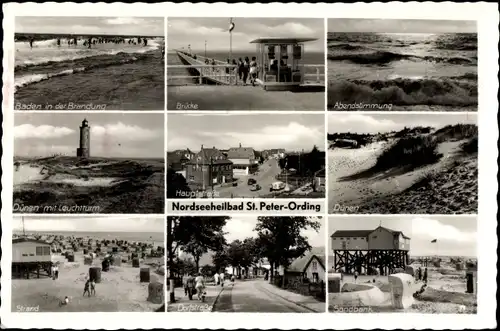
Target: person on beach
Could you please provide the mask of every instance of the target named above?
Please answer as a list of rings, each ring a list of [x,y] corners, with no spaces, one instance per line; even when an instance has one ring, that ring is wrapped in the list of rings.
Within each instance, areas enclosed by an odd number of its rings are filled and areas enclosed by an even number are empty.
[[[255,86],[255,84],[257,77],[258,68],[256,60],[256,57],[252,57],[252,61],[250,63],[250,80],[252,84],[252,86]]]
[[[55,264],[52,264],[51,267],[51,277],[54,281],[56,279],[55,274]]]
[[[32,38],[30,38],[29,43],[31,50],[33,47],[34,39]]]
[[[205,292],[205,284],[204,279],[201,273],[198,273],[198,275],[195,279],[195,286],[197,293],[198,298],[201,302]]]
[[[90,50],[92,43],[92,39],[90,36],[88,39],[87,45],[88,43],[88,47]]]
[[[67,305],[69,304],[69,300],[68,296],[65,296],[65,298],[59,302],[59,306]]]
[[[90,289],[90,281],[88,278],[84,285],[84,290],[83,295],[84,297],[87,293],[89,297],[91,296]]]
[[[360,274],[356,271],[354,274],[354,276],[355,284],[357,281],[357,279],[359,275]]]
[[[423,278],[423,282],[426,283],[427,283],[428,277],[428,271],[427,266],[424,270]]]
[[[96,294],[96,284],[93,278],[90,282],[90,295],[91,295],[95,296]]]

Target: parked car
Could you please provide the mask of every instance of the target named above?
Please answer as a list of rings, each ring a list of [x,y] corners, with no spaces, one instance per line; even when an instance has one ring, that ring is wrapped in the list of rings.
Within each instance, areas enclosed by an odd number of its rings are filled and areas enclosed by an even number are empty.
[[[251,191],[259,191],[261,188],[262,187],[258,184],[254,184],[251,188]]]
[[[285,186],[286,186],[284,182],[274,182],[270,187],[270,191],[279,191],[285,188]]]
[[[257,183],[257,181],[255,179],[251,178],[249,178],[247,182],[248,185],[253,185]]]

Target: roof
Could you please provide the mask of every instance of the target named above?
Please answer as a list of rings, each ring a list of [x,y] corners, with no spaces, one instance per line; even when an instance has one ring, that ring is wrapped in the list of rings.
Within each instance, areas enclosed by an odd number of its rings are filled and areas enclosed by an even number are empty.
[[[373,230],[339,230],[335,232],[331,235],[332,239],[334,237],[366,237],[371,233],[376,230],[376,229],[381,228],[386,230],[394,235],[401,235],[406,239],[411,239],[405,235],[404,235],[402,231],[396,231],[380,226]]]
[[[247,159],[245,158],[251,159],[255,159],[255,151],[253,148],[249,147],[233,147],[235,148],[230,148],[227,153],[228,158],[231,159]]]
[[[249,43],[268,44],[293,44],[306,42],[318,40],[318,38],[299,38],[293,37],[289,38],[283,37],[264,37],[253,40]]]
[[[312,261],[316,258],[320,263],[324,270],[325,268],[325,258],[320,255],[317,255],[313,253],[315,252],[310,252],[306,254],[306,255],[295,260],[292,263],[287,269],[287,271],[292,272],[304,272]]]
[[[187,163],[192,164],[199,164],[208,165],[212,163],[213,164],[232,164],[232,162],[226,158],[226,156],[219,150],[214,147],[214,148],[209,149],[203,148],[198,152],[192,160]],[[198,160],[198,157],[201,157],[201,160]]]
[[[366,237],[374,230],[338,230],[331,235],[332,239],[334,237]]]
[[[18,238],[13,238],[12,240],[12,244],[22,243],[27,242],[39,243],[40,244],[49,245],[51,244],[47,242],[42,240],[38,240],[31,238],[24,237],[20,237]]]

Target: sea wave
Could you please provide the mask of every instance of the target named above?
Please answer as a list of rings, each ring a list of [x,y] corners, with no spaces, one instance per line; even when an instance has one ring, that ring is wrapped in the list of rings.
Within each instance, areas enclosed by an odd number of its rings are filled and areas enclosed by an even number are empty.
[[[61,39],[61,46],[57,46],[57,39],[50,39],[36,42],[34,49],[42,49],[54,52],[60,49],[61,52],[57,54],[41,54],[40,57],[34,59],[32,58],[21,60],[22,62],[15,65],[15,69],[26,68],[34,66],[52,64],[57,62],[70,61],[102,55],[115,55],[121,53],[133,54],[137,53],[141,54],[159,49],[163,46],[160,41],[154,39],[148,40],[148,46],[130,47],[129,48],[125,42],[125,47],[120,47],[118,44],[116,48],[108,49],[99,49],[98,47],[89,49],[85,48],[75,48],[75,46],[70,46],[69,49],[66,45],[68,39]],[[31,51],[27,42],[16,42],[16,52]],[[79,40],[80,45],[84,40]]]
[[[87,71],[95,69],[109,67],[109,66],[118,65],[135,62],[143,58],[145,55],[135,56],[108,61],[104,61],[84,66],[76,67],[77,68],[66,69],[54,72],[48,73],[28,74],[17,77],[15,77],[15,84],[14,84],[16,91],[20,88],[56,77],[64,76]]]
[[[386,51],[371,51],[373,52],[355,53],[354,52],[339,54],[329,54],[327,58],[331,61],[347,61],[358,64],[386,64],[395,61],[405,60],[422,61],[426,61],[438,63],[461,64],[461,65],[468,64],[475,64],[476,61],[472,58],[454,57],[428,56],[419,56]]]
[[[377,80],[369,81],[363,80],[341,81],[330,82],[328,89],[328,94],[329,104],[333,104],[337,102],[350,103],[388,104],[404,106],[417,105],[435,105],[458,106],[476,106],[478,102],[477,81],[446,78],[435,78],[409,79],[397,78],[390,80]]]

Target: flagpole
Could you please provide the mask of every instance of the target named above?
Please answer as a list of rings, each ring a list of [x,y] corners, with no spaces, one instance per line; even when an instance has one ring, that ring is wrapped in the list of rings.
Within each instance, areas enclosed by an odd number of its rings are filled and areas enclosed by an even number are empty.
[[[233,20],[234,19],[230,18],[230,43],[229,58],[232,63],[232,26]]]

